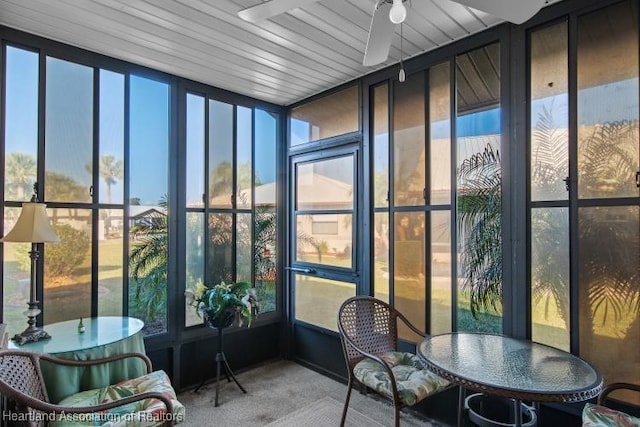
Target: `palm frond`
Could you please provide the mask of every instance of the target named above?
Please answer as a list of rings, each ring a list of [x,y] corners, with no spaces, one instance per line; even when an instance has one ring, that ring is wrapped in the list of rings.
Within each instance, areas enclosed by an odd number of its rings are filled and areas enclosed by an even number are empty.
[[[493,143],[489,141],[482,152],[477,153],[464,160],[458,170],[459,188],[458,205],[458,227],[462,245],[461,257],[462,281],[462,289],[469,293],[471,314],[476,318],[479,310],[487,309],[498,311],[502,301],[502,238],[501,217],[502,213],[501,194],[501,169],[499,151],[493,147]]]

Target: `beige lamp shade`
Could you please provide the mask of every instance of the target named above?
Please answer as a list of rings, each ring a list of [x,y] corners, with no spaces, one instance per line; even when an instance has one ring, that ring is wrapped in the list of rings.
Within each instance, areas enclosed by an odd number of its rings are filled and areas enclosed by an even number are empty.
[[[1,239],[4,242],[29,242],[33,243],[52,242],[59,242],[60,240],[51,226],[50,222],[45,210],[46,204],[42,203],[28,202],[22,203],[22,209],[19,217],[12,230]]]

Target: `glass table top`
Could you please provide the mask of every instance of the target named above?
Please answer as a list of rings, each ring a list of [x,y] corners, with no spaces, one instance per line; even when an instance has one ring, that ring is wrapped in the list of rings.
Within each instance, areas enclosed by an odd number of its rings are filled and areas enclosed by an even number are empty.
[[[144,324],[140,319],[129,317],[107,317],[103,316],[94,318],[83,318],[85,333],[78,333],[79,319],[66,321],[45,325],[43,329],[51,335],[51,339],[27,343],[21,346],[16,345],[13,341],[9,341],[9,348],[18,349],[42,353],[55,354],[89,349],[117,342],[136,334],[143,328]]]
[[[602,380],[600,374],[587,362],[567,352],[534,342],[496,335],[469,333],[456,333],[435,336],[425,339],[418,347],[418,354],[433,366],[464,381],[479,386],[487,386],[504,390],[524,391],[532,393],[549,394],[577,393],[596,389],[601,386]]]

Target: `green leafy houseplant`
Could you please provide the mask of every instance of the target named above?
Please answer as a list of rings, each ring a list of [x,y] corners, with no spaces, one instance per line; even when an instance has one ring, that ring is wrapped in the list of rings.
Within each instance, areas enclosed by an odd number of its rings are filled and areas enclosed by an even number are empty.
[[[191,305],[194,306],[197,314],[202,317],[213,327],[225,327],[230,325],[237,316],[240,327],[245,321],[250,327],[252,319],[259,313],[259,308],[255,290],[249,282],[240,282],[228,284],[222,282],[213,286],[209,287],[201,283],[197,285],[195,291],[186,291],[186,296]]]

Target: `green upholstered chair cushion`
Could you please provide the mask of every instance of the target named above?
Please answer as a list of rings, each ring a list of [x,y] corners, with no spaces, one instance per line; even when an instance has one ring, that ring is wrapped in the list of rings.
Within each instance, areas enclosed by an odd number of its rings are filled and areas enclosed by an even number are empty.
[[[168,377],[164,371],[159,370],[134,379],[128,380],[102,388],[85,391],[71,395],[58,403],[62,406],[81,407],[110,402],[128,396],[145,392],[158,392],[171,399],[174,407],[173,420],[177,423],[183,421],[185,413],[185,408],[177,399]],[[147,399],[111,409],[105,413],[96,413],[86,415],[70,414],[51,424],[56,427],[79,426],[128,427],[147,427],[161,425],[167,420],[165,405],[159,399]]]
[[[397,383],[398,397],[403,405],[411,406],[425,398],[440,391],[449,386],[449,382],[443,379],[425,368],[424,365],[416,355],[403,352],[390,352],[377,355],[390,366]],[[365,358],[354,366],[354,375],[360,382],[386,396],[392,398],[391,379],[381,364],[369,358]]]
[[[582,415],[583,427],[640,427],[640,419],[616,410],[602,406],[588,403],[584,407]]]

